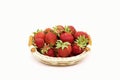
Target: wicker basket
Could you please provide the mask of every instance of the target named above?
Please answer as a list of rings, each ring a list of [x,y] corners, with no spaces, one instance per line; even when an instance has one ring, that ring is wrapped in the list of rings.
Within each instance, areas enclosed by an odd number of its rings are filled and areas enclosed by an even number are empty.
[[[90,49],[90,48],[87,47],[85,51],[83,53],[76,56],[63,58],[61,57],[50,57],[39,53],[36,49],[32,44],[33,37],[31,35],[29,38],[29,44],[28,44],[32,54],[36,59],[45,64],[51,65],[54,66],[68,66],[76,64],[80,61],[89,53]]]

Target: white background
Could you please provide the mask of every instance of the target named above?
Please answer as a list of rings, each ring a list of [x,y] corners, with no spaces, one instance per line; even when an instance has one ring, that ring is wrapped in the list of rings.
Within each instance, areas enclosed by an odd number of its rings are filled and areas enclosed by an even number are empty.
[[[119,0],[64,0],[11,0],[0,0],[0,80],[55,80],[76,80],[74,79],[83,80],[120,80],[120,35],[119,37],[120,31],[120,4]],[[82,30],[87,32],[91,35],[93,42],[93,44],[91,48],[92,49],[90,53],[83,61],[76,65],[68,67],[58,67],[48,66],[41,63],[35,60],[31,54],[27,44],[28,44],[28,38],[31,33],[39,28],[46,27],[51,27],[58,24],[65,25],[74,25],[78,30]]]

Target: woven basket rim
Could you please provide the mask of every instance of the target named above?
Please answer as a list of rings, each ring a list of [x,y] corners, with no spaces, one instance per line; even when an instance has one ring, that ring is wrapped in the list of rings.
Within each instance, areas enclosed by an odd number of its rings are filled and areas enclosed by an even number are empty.
[[[35,52],[32,52],[32,54],[39,57],[40,58],[45,58],[49,60],[60,61],[68,61],[73,60],[78,58],[79,60],[80,57],[85,55],[88,54],[89,51],[85,51],[82,53],[78,55],[69,57],[52,57],[45,55],[44,55],[37,51],[35,47],[32,45],[31,44],[30,49],[35,48]]]

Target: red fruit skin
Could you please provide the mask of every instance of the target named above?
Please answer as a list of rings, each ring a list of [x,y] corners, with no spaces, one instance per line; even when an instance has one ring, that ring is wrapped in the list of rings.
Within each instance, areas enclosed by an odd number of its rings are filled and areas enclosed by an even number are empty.
[[[44,31],[45,35],[46,34],[49,32],[53,32],[54,31],[50,28],[46,28]]]
[[[64,30],[64,27],[61,25],[57,25],[57,28],[61,30]]]
[[[58,51],[58,57],[67,57],[71,54],[72,50],[72,48],[69,44],[68,48],[64,48],[62,51],[62,48],[59,48]]]
[[[44,40],[40,38],[36,38],[35,41],[36,46],[40,49],[41,48],[44,46]]]
[[[67,33],[63,33],[60,35],[60,39],[64,42],[68,42],[73,43],[74,39],[75,38],[71,35],[73,34]]]
[[[64,31],[64,27],[61,25],[57,25],[57,31],[58,33],[62,33]]]
[[[71,31],[71,34],[74,35],[76,33],[76,29],[72,26],[68,26]]]
[[[74,37],[76,40],[79,36],[83,36],[84,34],[85,38],[88,38],[89,40],[89,36],[86,32],[80,31],[79,31],[75,33]]]
[[[44,40],[45,36],[44,32],[39,32],[35,34],[34,37],[35,41],[37,38],[40,38]]]
[[[57,36],[53,33],[52,32],[48,32],[45,36],[45,41],[46,43],[52,45],[50,46],[54,46],[57,40]]]
[[[72,52],[69,56],[70,57],[75,56]]]
[[[81,48],[76,44],[72,46],[72,54],[76,55],[81,54],[84,50]]]
[[[47,53],[45,53],[45,55],[53,57],[56,56],[54,54],[54,50],[53,49],[49,49]]]

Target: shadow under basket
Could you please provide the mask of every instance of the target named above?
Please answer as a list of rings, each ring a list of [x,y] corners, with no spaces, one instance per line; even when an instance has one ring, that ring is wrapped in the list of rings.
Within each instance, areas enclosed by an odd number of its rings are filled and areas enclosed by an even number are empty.
[[[70,57],[64,57],[66,58],[60,57],[51,57],[44,55],[37,51],[35,47],[32,45],[33,43],[32,44],[33,36],[30,36],[29,39],[29,45],[28,43],[31,52],[34,57],[39,61],[45,64],[55,66],[70,66],[76,64],[81,61],[81,60],[87,56],[88,53],[89,55],[90,48],[88,47],[86,47],[85,51],[82,53],[78,55]]]

